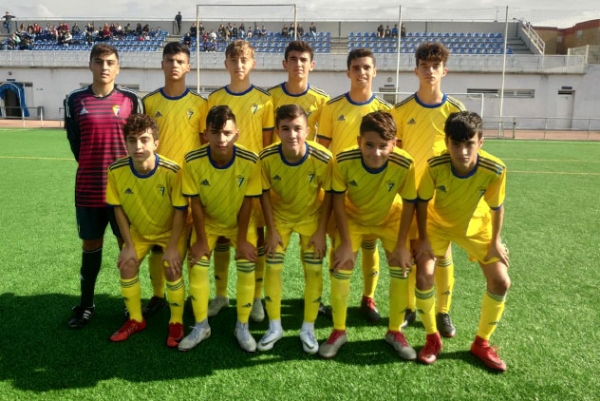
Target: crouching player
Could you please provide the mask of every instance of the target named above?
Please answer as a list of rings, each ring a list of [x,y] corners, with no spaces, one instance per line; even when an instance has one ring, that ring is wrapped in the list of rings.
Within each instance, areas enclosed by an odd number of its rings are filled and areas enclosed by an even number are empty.
[[[124,127],[124,135],[129,156],[119,159],[111,164],[108,171],[107,204],[115,208],[115,216],[124,241],[117,263],[120,273],[121,292],[130,317],[121,328],[110,337],[111,341],[118,342],[127,340],[131,335],[145,329],[146,323],[142,315],[141,298],[141,287],[139,281],[139,267],[141,262],[154,246],[160,246],[166,249],[163,258],[171,311],[167,347],[176,347],[183,334],[183,308],[185,295],[181,272],[182,257],[185,253],[187,239],[183,232],[188,201],[182,196],[180,167],[175,163],[155,153],[158,143],[158,126],[151,117],[141,114],[133,114],[127,120]]]
[[[300,338],[305,352],[312,354],[318,353],[318,344],[314,335],[314,324],[318,313],[323,285],[322,276],[322,263],[326,250],[326,242],[325,238],[328,218],[331,212],[331,195],[327,194],[327,200],[322,207],[323,192],[322,188],[332,154],[324,147],[312,141],[305,141],[308,134],[308,118],[303,108],[295,104],[278,107],[275,120],[276,129],[281,142],[266,148],[260,153],[263,189],[262,203],[267,230],[266,247],[265,301],[269,320],[269,329],[259,342],[258,349],[263,351],[272,349],[274,345],[284,335],[281,323],[282,275],[285,250],[294,231],[300,235],[302,262],[305,280],[304,303],[304,319],[300,332]]]
[[[347,340],[346,329],[346,316],[351,276],[355,258],[361,243],[365,240],[381,239],[388,261],[390,273],[389,306],[389,329],[384,338],[394,348],[403,360],[416,360],[416,352],[406,341],[401,329],[407,303],[407,279],[412,260],[408,245],[408,232],[414,212],[414,203],[417,198],[413,160],[407,152],[396,147],[396,124],[388,112],[376,111],[362,117],[357,146],[338,153],[334,161],[330,189],[333,193],[333,208],[337,226],[335,245],[335,262],[331,277],[331,298],[334,329],[328,340],[320,346],[319,353],[323,358],[332,358]]]
[[[447,150],[439,156],[430,159],[425,173],[419,186],[417,212],[420,239],[417,251],[417,308],[427,333],[425,347],[419,352],[418,359],[427,364],[434,363],[443,346],[436,325],[434,287],[435,257],[442,257],[452,241],[469,252],[470,257],[478,261],[486,279],[487,289],[483,299],[478,331],[470,351],[493,370],[503,371],[507,368],[488,341],[503,313],[506,294],[510,285],[508,273],[508,249],[502,244],[500,236],[503,223],[506,173],[506,167],[501,160],[480,149],[483,143],[481,118],[475,113],[464,111],[450,114],[445,124],[445,138]],[[490,209],[487,214],[474,213],[482,196]]]
[[[183,195],[191,198],[191,203],[194,228],[189,255],[189,289],[196,323],[192,331],[179,343],[180,351],[188,351],[210,336],[211,331],[208,320],[209,277],[210,254],[214,249],[220,236],[229,239],[236,247],[237,283],[237,321],[234,333],[242,349],[248,352],[256,351],[256,342],[249,331],[248,322],[253,303],[255,280],[254,270],[257,253],[255,246],[257,237],[254,225],[250,223],[253,197],[258,197],[262,194],[259,159],[256,154],[235,143],[239,135],[234,114],[228,106],[215,106],[209,111],[206,121],[205,139],[208,143],[187,154],[184,165],[183,186]]]

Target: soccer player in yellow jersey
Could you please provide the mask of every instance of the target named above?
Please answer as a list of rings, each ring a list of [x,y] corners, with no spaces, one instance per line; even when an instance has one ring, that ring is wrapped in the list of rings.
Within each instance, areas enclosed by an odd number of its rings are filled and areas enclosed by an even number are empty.
[[[354,145],[359,132],[362,116],[374,111],[386,111],[390,110],[390,104],[372,93],[372,81],[377,72],[374,55],[370,49],[355,49],[348,54],[347,61],[347,75],[350,80],[350,91],[331,100],[324,106],[319,125],[318,142],[324,145],[335,155],[345,149]],[[363,295],[361,302],[361,309],[369,321],[374,322],[379,321],[379,314],[374,299],[379,273],[379,255],[375,241],[367,241],[362,244]]]
[[[211,93],[208,98],[208,109],[218,105],[225,105],[229,106],[237,118],[238,128],[240,132],[237,143],[258,154],[265,147],[271,144],[274,125],[273,103],[269,93],[251,84],[249,75],[256,64],[254,57],[254,49],[249,42],[242,40],[236,40],[227,45],[225,64],[230,76],[230,84]],[[214,259],[216,290],[216,296],[209,304],[209,316],[215,316],[223,308],[228,306],[227,288],[230,257],[229,243],[221,239],[216,246]],[[264,317],[264,312],[261,301],[265,261],[264,252],[264,231],[260,203],[257,199],[254,204],[258,241],[258,259],[256,265],[256,277],[255,296],[251,318],[255,321],[262,321]]]
[[[309,130],[307,139],[314,140],[316,135],[322,110],[325,104],[329,99],[329,95],[323,91],[309,84],[309,73],[315,68],[314,54],[312,49],[309,44],[303,41],[290,41],[284,52],[283,68],[288,72],[288,77],[287,81],[280,84],[269,89],[273,101],[273,105],[276,113],[277,108],[283,105],[290,104],[297,104],[303,108],[308,116],[308,126]],[[276,142],[280,139],[275,135],[272,141]]]
[[[256,342],[249,331],[248,320],[252,308],[255,283],[254,274],[256,255],[256,230],[250,222],[253,197],[260,197],[262,193],[259,160],[256,154],[235,143],[239,133],[236,126],[236,118],[228,106],[215,106],[208,112],[205,136],[208,143],[197,150],[188,153],[184,166],[183,185],[183,194],[191,199],[194,229],[192,236],[189,260],[189,273],[190,291],[196,324],[191,333],[180,342],[179,350],[188,351],[210,336],[211,332],[208,320],[209,276],[210,254],[214,249],[220,236],[232,241],[236,249],[237,281],[237,321],[234,333],[242,349],[248,352],[256,352]]]
[[[414,71],[419,81],[418,91],[393,107],[391,112],[397,124],[398,146],[405,150],[414,158],[417,184],[426,170],[428,159],[441,153],[446,149],[445,138],[443,129],[447,117],[451,113],[465,110],[464,104],[442,92],[441,83],[447,72],[446,66],[449,55],[449,51],[440,42],[424,42],[415,51],[416,67]],[[446,253],[436,261],[437,265],[436,271],[437,311],[436,317],[441,335],[445,337],[455,337],[456,331],[449,314],[454,286],[454,266],[450,246]],[[416,275],[416,269],[412,269],[409,279],[409,299],[404,326],[410,325],[416,319],[415,299],[414,294]],[[410,235],[413,248],[417,237],[416,220],[411,227]]]
[[[337,154],[328,188],[333,194],[333,207],[337,228],[335,244],[335,260],[331,278],[331,297],[334,329],[326,342],[320,345],[319,354],[324,358],[332,358],[347,340],[346,327],[346,316],[352,270],[360,244],[365,239],[381,239],[388,260],[390,275],[389,302],[389,324],[385,339],[405,361],[417,358],[414,349],[409,346],[401,330],[407,299],[407,275],[413,261],[409,249],[408,232],[414,211],[414,203],[417,198],[413,161],[408,153],[395,147],[396,139],[396,126],[390,114],[381,110],[363,116],[357,146]]]
[[[190,70],[189,60],[190,56],[189,48],[182,43],[172,42],[164,47],[161,65],[164,75],[164,86],[146,95],[143,99],[146,114],[155,119],[158,125],[161,136],[158,147],[157,152],[182,166],[187,153],[200,147],[201,143],[200,136],[204,130],[207,109],[206,100],[197,93],[189,89],[186,84],[186,76]],[[149,260],[150,275],[154,294],[150,301],[143,309],[144,316],[149,317],[166,305],[164,294],[165,281],[162,261],[163,251],[160,247],[154,247],[150,255]],[[191,229],[191,213],[186,228],[188,235]]]
[[[128,118],[124,127],[124,134],[129,157],[118,159],[109,166],[106,202],[114,208],[117,221],[124,243],[117,262],[120,274],[121,292],[130,317],[121,328],[110,337],[111,341],[118,342],[127,340],[131,335],[145,329],[146,323],[142,315],[141,298],[141,287],[139,281],[139,267],[141,262],[155,245],[165,249],[162,260],[167,281],[167,289],[171,307],[171,316],[167,341],[167,347],[176,347],[182,337],[183,309],[185,294],[181,271],[182,258],[185,253],[187,237],[183,233],[187,208],[187,201],[182,194],[180,167],[174,162],[155,153],[158,143],[158,126],[151,117],[141,114],[133,114]]]
[[[269,321],[269,328],[258,344],[258,349],[263,351],[272,349],[274,345],[283,335],[281,320],[282,272],[285,253],[292,233],[297,232],[300,237],[302,262],[305,280],[304,305],[304,318],[300,333],[300,337],[305,353],[314,354],[318,352],[318,345],[314,333],[314,324],[318,313],[323,285],[322,278],[322,261],[326,251],[326,236],[327,224],[331,211],[331,194],[326,194],[326,201],[322,202],[323,196],[322,189],[332,154],[324,147],[312,141],[306,141],[308,132],[306,112],[297,104],[281,105],[276,112],[276,131],[280,138],[281,142],[266,148],[260,153],[262,176],[263,194],[261,198],[267,230],[265,249],[267,258],[265,277],[265,300]]]
[[[437,330],[435,317],[434,278],[435,263],[434,258],[443,256],[450,243],[454,242],[465,249],[471,258],[478,261],[486,280],[487,288],[483,298],[478,331],[470,351],[492,370],[505,371],[507,367],[488,342],[502,316],[505,305],[505,297],[510,286],[508,250],[501,241],[501,234],[504,212],[506,168],[502,161],[481,149],[483,143],[481,118],[475,113],[465,111],[450,114],[445,125],[447,151],[430,159],[418,189],[419,200],[417,207],[419,230],[419,244],[416,255],[418,268],[417,277],[417,304],[427,335],[425,345],[418,355],[419,360],[428,364],[434,363],[442,348],[441,338]],[[476,214],[481,198],[489,206],[486,214]]]

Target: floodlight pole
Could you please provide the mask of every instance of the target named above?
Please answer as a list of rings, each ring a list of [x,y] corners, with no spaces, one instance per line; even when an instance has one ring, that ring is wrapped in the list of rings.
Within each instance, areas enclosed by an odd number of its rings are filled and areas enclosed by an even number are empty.
[[[399,102],[398,101],[399,84],[400,70],[401,47],[402,17],[402,7],[400,4],[399,11],[397,35],[397,57],[396,76],[395,99],[395,103]]]
[[[499,128],[498,135],[499,137],[501,132],[504,137],[503,130],[503,111],[504,97],[505,79],[506,71],[507,49],[508,27],[508,6],[506,6],[505,21],[504,45],[503,58],[502,76],[501,85],[500,95],[499,118]]]

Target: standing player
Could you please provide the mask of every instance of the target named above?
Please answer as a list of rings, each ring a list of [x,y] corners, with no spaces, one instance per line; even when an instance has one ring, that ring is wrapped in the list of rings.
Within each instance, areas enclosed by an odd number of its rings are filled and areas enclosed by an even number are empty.
[[[430,159],[418,191],[419,199],[417,210],[419,225],[419,246],[417,250],[417,306],[427,333],[426,343],[418,356],[419,360],[428,364],[434,363],[442,348],[442,344],[433,314],[435,309],[434,284],[435,256],[439,257],[445,253],[451,241],[464,248],[471,258],[478,261],[486,280],[487,288],[483,297],[478,331],[470,351],[492,370],[505,371],[506,365],[489,344],[489,340],[502,316],[507,292],[510,286],[510,279],[508,275],[508,250],[500,240],[504,213],[503,203],[505,198],[506,169],[502,161],[480,149],[483,143],[481,118],[475,113],[465,111],[450,114],[445,124],[446,142],[448,150],[439,156]],[[477,213],[483,199],[488,208],[485,214]]]
[[[107,207],[106,202],[107,168],[117,158],[126,156],[126,150],[123,134],[123,124],[130,114],[143,112],[142,102],[134,92],[115,85],[115,79],[119,72],[119,59],[117,49],[107,44],[97,44],[91,49],[89,67],[92,73],[92,84],[88,87],[75,90],[69,94],[65,102],[65,126],[71,149],[78,164],[75,187],[75,201],[77,222],[79,235],[82,240],[82,260],[80,273],[81,296],[79,305],[74,307],[68,325],[73,328],[82,328],[86,326],[95,313],[94,295],[96,280],[101,267],[102,257],[103,238],[106,227],[110,223],[113,233],[121,243],[121,238],[112,208]]]
[[[315,140],[320,118],[323,107],[329,99],[329,95],[317,88],[310,86],[309,81],[309,73],[314,70],[315,64],[313,58],[314,54],[312,49],[305,41],[291,41],[286,48],[284,53],[283,68],[288,72],[288,77],[287,81],[280,84],[269,89],[272,99],[275,112],[280,106],[288,104],[296,104],[302,107],[308,116],[308,126],[309,130],[307,140]],[[278,137],[273,137],[274,142],[278,141]]]
[[[370,49],[355,49],[350,52],[347,58],[347,75],[350,80],[350,91],[331,100],[324,106],[319,124],[318,141],[330,150],[334,155],[349,147],[354,146],[361,122],[363,116],[374,111],[389,111],[390,105],[372,92],[372,82],[377,72],[374,55]],[[363,294],[361,302],[361,309],[369,321],[374,322],[378,321],[380,317],[374,299],[379,273],[379,258],[376,241],[367,240],[362,245]]]
[[[183,233],[187,208],[187,201],[182,195],[180,167],[175,163],[155,153],[158,143],[158,126],[151,117],[141,114],[132,114],[126,121],[124,132],[129,157],[119,159],[111,164],[108,173],[107,204],[115,208],[115,215],[124,243],[117,263],[120,273],[120,282],[121,292],[130,317],[121,328],[110,337],[111,341],[118,342],[127,340],[131,335],[145,329],[146,323],[142,315],[141,300],[141,288],[139,280],[139,266],[152,247],[157,245],[166,249],[164,254],[165,272],[167,278],[169,298],[172,306],[167,347],[176,347],[181,339],[179,330],[172,330],[176,326],[182,326],[183,318],[182,308],[185,294],[181,271],[182,257],[185,253],[187,236]]]
[[[184,166],[183,195],[191,197],[194,229],[189,258],[189,269],[190,291],[196,323],[191,333],[180,342],[179,350],[188,351],[210,336],[211,330],[208,321],[209,276],[210,254],[214,249],[219,237],[223,237],[233,242],[236,249],[237,281],[237,320],[234,334],[241,348],[248,352],[256,352],[256,342],[249,331],[248,321],[252,306],[255,283],[254,274],[256,256],[256,231],[250,221],[252,206],[252,197],[261,197],[260,163],[256,154],[235,143],[239,134],[236,125],[236,118],[228,106],[215,106],[208,112],[205,136],[208,144],[187,154]]]
[[[405,361],[417,358],[414,349],[409,346],[401,330],[407,299],[407,275],[413,261],[408,247],[408,232],[414,211],[414,203],[417,197],[413,161],[406,151],[396,148],[396,125],[388,112],[376,111],[363,116],[359,131],[358,145],[338,153],[333,164],[330,190],[333,194],[333,207],[337,228],[335,244],[335,263],[331,278],[331,295],[334,329],[326,342],[321,345],[318,353],[324,358],[332,358],[347,340],[346,327],[347,304],[350,291],[350,280],[356,256],[363,239],[381,239],[388,261],[390,273],[389,304],[389,324],[385,339]]]
[[[322,260],[326,253],[326,236],[327,224],[331,211],[331,194],[326,195],[326,200],[322,202],[322,187],[332,154],[323,147],[312,141],[305,141],[308,134],[308,118],[304,110],[298,104],[281,105],[276,112],[276,130],[282,142],[266,147],[260,154],[262,173],[263,194],[261,198],[267,230],[266,246],[267,264],[265,276],[265,297],[266,307],[269,318],[269,329],[259,342],[258,349],[263,351],[272,349],[274,345],[283,335],[281,320],[282,272],[285,253],[292,233],[297,232],[300,237],[302,262],[305,280],[304,305],[304,318],[300,333],[300,338],[305,352],[312,354],[318,353],[318,345],[314,333],[314,324],[318,313],[323,285],[322,278]]]
[[[178,42],[171,42],[164,47],[161,65],[164,75],[164,86],[150,93],[143,98],[145,112],[157,122],[161,137],[157,151],[161,155],[175,161],[178,165],[183,166],[186,154],[191,151],[197,149],[201,146],[201,136],[204,130],[207,108],[207,101],[197,93],[189,89],[186,84],[186,76],[190,69],[189,59],[190,52],[188,47]],[[153,289],[153,296],[143,310],[145,318],[151,316],[166,305],[164,294],[165,283],[163,262],[163,249],[159,247],[154,247],[149,258],[150,273]],[[186,230],[188,236],[191,229],[191,214],[189,214]],[[172,328],[179,331],[183,337],[183,325]]]
[[[263,148],[271,144],[274,125],[273,103],[270,94],[251,84],[249,75],[256,64],[254,57],[254,49],[250,43],[244,40],[235,40],[226,47],[226,59],[224,64],[230,75],[230,83],[210,94],[208,98],[208,109],[220,105],[226,105],[230,107],[237,119],[237,123],[240,133],[237,142],[251,151],[258,154]],[[209,305],[209,316],[216,316],[220,310],[228,306],[229,300],[227,294],[228,272],[230,257],[229,243],[221,239],[216,245],[214,260],[216,291],[216,295]],[[256,280],[253,308],[251,315],[252,320],[261,322],[264,318],[264,310],[261,303],[262,293],[262,284],[265,266],[264,245],[264,231],[260,203],[257,199],[253,205],[258,237],[258,257],[255,274]]]
[[[463,104],[457,100],[444,94],[441,89],[442,78],[447,74],[446,64],[450,53],[440,42],[425,42],[418,47],[415,54],[416,63],[415,74],[419,81],[418,91],[403,101],[395,105],[391,112],[396,122],[398,129],[398,146],[407,151],[415,159],[416,179],[418,184],[427,166],[427,160],[433,156],[438,155],[446,149],[443,130],[446,119],[451,113],[465,110]],[[454,284],[454,265],[452,259],[451,246],[446,253],[437,260],[436,276],[437,304],[437,325],[443,337],[455,337],[456,331],[449,314]],[[416,319],[415,304],[415,291],[416,269],[412,269],[409,279],[409,299],[404,326],[410,325]],[[412,226],[410,235],[413,248],[417,237],[416,221]]]

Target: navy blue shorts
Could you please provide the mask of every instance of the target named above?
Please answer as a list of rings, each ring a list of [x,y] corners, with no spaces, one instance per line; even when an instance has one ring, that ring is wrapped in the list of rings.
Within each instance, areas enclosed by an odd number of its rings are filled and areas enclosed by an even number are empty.
[[[110,207],[97,208],[87,207],[80,207],[76,206],[76,215],[79,237],[83,240],[94,240],[103,238],[107,226],[110,224],[113,234],[118,238],[122,238],[116,220],[114,208]]]

